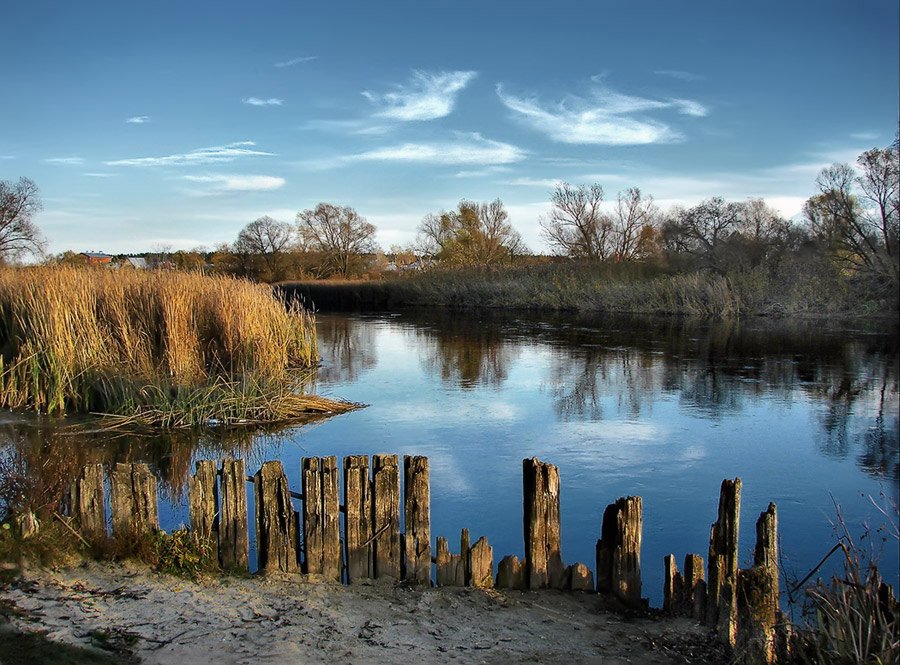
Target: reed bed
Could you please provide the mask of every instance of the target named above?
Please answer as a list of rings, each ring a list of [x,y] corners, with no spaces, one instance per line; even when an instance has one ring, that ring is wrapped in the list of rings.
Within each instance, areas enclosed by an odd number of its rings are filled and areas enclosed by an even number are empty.
[[[297,305],[287,308],[267,287],[228,277],[181,273],[46,266],[0,270],[0,406],[48,413],[99,412],[152,425],[177,426],[289,420],[308,412],[343,411],[353,405],[303,394],[297,371],[315,366],[317,359],[315,328],[311,314]]]

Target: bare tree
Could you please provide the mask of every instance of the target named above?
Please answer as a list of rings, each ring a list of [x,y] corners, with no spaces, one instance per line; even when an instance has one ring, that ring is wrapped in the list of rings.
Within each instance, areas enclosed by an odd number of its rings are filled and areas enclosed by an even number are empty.
[[[314,209],[307,209],[297,214],[298,231],[302,245],[306,250],[320,253],[325,263],[324,267],[328,273],[346,276],[350,274],[355,262],[358,263],[362,255],[375,251],[374,239],[376,227],[368,222],[351,207],[341,207],[326,203],[318,203]]]
[[[640,258],[642,251],[642,239],[647,237],[647,230],[656,227],[659,213],[653,202],[652,196],[643,197],[640,188],[634,187],[618,193],[616,207],[611,221],[612,227],[612,245],[615,258],[622,261],[628,261]]]
[[[900,185],[897,141],[890,148],[866,150],[857,160],[862,172],[858,173],[847,164],[835,164],[821,171],[815,183],[821,194],[809,198],[804,207],[804,213],[815,235],[828,247],[834,260],[853,270],[873,275],[896,285],[900,279],[898,236],[900,229],[900,204],[898,200]],[[856,193],[857,186],[861,194]]]
[[[45,245],[44,239],[33,218],[42,208],[37,185],[30,179],[22,177],[15,184],[5,181],[0,181],[0,259],[15,258],[28,253],[39,254],[43,252]]]
[[[601,210],[604,193],[600,184],[573,186],[567,183],[561,183],[551,194],[552,209],[548,217],[540,221],[544,238],[556,252],[573,258],[606,259],[611,252],[612,222]]]
[[[509,221],[508,213],[500,199],[489,202],[460,201],[456,210],[426,215],[419,228],[419,245],[424,253],[446,263],[458,265],[494,265],[507,262],[528,251],[520,235]]]
[[[667,247],[675,252],[691,255],[707,268],[723,273],[727,270],[729,261],[728,242],[735,233],[739,232],[744,220],[745,205],[737,202],[728,202],[719,196],[703,201],[690,209],[678,208],[671,210],[664,226],[663,233]]]
[[[241,230],[234,245],[234,252],[244,259],[245,272],[249,274],[255,273],[253,263],[258,260],[262,263],[265,273],[264,277],[272,281],[277,281],[284,278],[285,263],[284,258],[286,252],[290,250],[292,243],[293,227],[288,223],[278,221],[269,216],[263,216],[250,223]]]

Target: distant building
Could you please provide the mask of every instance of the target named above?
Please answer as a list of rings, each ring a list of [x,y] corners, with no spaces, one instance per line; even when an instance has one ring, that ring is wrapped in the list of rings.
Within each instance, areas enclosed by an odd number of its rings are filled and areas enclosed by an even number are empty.
[[[84,257],[89,265],[103,265],[110,264],[114,256],[100,252],[82,252],[80,255]]]
[[[142,257],[126,257],[123,263],[123,267],[128,266],[137,269],[147,269],[148,265],[146,259]]]

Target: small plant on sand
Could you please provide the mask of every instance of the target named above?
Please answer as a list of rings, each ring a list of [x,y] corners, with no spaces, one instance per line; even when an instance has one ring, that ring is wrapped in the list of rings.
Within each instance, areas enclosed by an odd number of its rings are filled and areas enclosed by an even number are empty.
[[[156,531],[152,537],[153,546],[151,563],[158,572],[175,575],[194,580],[198,579],[206,572],[211,572],[217,569],[216,552],[210,541],[183,527],[170,533],[163,531]]]

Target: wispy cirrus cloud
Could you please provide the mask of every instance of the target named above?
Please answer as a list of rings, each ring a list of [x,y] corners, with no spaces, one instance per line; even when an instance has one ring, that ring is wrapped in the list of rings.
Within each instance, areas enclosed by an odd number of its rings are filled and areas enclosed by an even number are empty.
[[[459,133],[456,141],[448,142],[418,143],[411,142],[384,147],[338,158],[326,165],[332,167],[343,164],[363,162],[390,162],[423,163],[439,165],[500,165],[518,162],[526,158],[527,152],[512,144],[486,139],[477,133],[465,134]]]
[[[69,156],[67,157],[55,157],[44,159],[45,163],[59,165],[80,165],[84,163],[84,158],[76,156]]]
[[[431,73],[415,70],[409,83],[405,85],[398,85],[394,91],[381,94],[366,91],[362,93],[368,100],[382,108],[375,115],[379,117],[402,121],[424,121],[437,119],[449,115],[454,109],[458,95],[478,74],[473,71],[459,71]]]
[[[131,124],[145,124],[150,122],[150,117],[145,115],[139,116],[133,116],[126,119],[124,123]]]
[[[261,107],[268,106],[283,106],[284,100],[277,98],[268,98],[248,97],[242,99],[242,103],[253,106]]]
[[[622,94],[601,85],[596,86],[588,99],[572,95],[555,104],[544,105],[534,97],[521,97],[506,93],[499,84],[496,90],[501,101],[519,120],[562,144],[639,145],[676,142],[682,140],[682,135],[664,122],[647,117],[648,113],[668,110],[694,117],[705,117],[708,113],[707,107],[698,102],[687,99],[656,99]]]
[[[278,176],[234,174],[207,174],[205,175],[186,175],[181,178],[187,182],[208,184],[217,192],[238,192],[261,191],[270,191],[278,189],[285,185],[285,179]]]
[[[296,57],[285,61],[281,61],[274,63],[274,67],[279,68],[283,68],[295,66],[295,65],[314,61],[318,59],[318,56],[302,56],[300,57]]]
[[[275,153],[255,149],[256,144],[252,141],[243,141],[224,145],[197,149],[184,153],[155,157],[142,157],[108,161],[103,163],[108,166],[133,166],[144,167],[201,165],[228,162],[244,157],[274,156]]]
[[[12,160],[16,158],[14,155],[0,155],[0,160]]]
[[[351,119],[339,120],[320,119],[318,120],[310,120],[299,126],[299,130],[312,131],[334,132],[337,133],[360,136],[381,136],[390,133],[395,128],[391,125],[385,124],[372,124],[366,120]]]
[[[102,172],[87,172],[82,174],[87,177],[102,178],[106,178],[115,177],[119,174],[112,173]]]
[[[703,80],[705,77],[694,73],[680,70],[656,70],[652,73],[656,75],[668,77],[683,81],[696,81]]]

